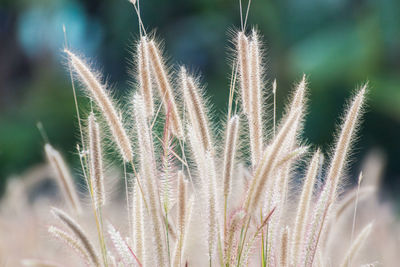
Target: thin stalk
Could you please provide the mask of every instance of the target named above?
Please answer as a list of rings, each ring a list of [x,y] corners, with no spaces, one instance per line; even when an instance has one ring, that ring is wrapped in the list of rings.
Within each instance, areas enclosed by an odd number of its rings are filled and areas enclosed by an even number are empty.
[[[243,31],[246,27],[247,21],[250,8],[251,2],[251,0],[249,0],[248,3],[246,13],[244,25],[244,28]]]
[[[106,246],[103,231],[104,233],[103,226],[102,213],[102,209],[100,206],[97,211],[98,216],[99,218],[99,220],[96,220],[99,228],[100,228],[101,236],[101,247],[103,259],[104,263],[106,267],[108,266],[108,259],[107,255],[108,255]]]
[[[243,229],[242,227],[241,240],[239,241],[242,241],[240,245],[240,248],[238,257],[238,261],[237,266],[239,267],[240,265],[241,256],[244,246],[245,240],[246,242],[247,232],[249,227],[251,216],[249,216],[248,220],[244,229],[246,230],[244,230],[244,234],[242,237]]]
[[[94,201],[94,197],[92,184],[87,174],[87,171],[85,167],[84,162],[88,162],[85,154],[83,154],[83,156],[79,156],[82,169],[84,177],[86,181],[89,191],[91,199],[92,207],[95,219],[98,236],[102,254],[102,256],[105,267],[108,267],[108,263],[107,250],[104,239],[102,224],[102,222],[100,223],[98,212],[95,207]],[[81,155],[81,153],[79,147],[78,148],[78,153]],[[83,162],[82,157],[84,160]]]
[[[71,64],[71,63],[68,59],[68,66],[69,72],[72,88],[74,100],[75,108],[77,116],[80,134],[81,141],[83,150],[85,151],[85,148],[83,134],[80,116],[79,107],[78,105],[76,91],[74,82],[72,69]],[[63,25],[63,29],[65,44],[65,48],[69,49],[68,48],[68,44],[67,39],[66,29],[65,25]]]

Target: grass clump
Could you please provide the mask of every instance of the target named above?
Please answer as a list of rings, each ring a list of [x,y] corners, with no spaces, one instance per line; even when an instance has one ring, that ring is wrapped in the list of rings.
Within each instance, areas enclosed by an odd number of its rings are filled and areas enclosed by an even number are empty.
[[[307,82],[305,75],[296,87],[280,123],[275,127],[275,95],[273,113],[265,111],[266,95],[276,93],[276,80],[271,86],[263,79],[264,75],[261,35],[254,30],[247,32],[245,26],[236,35],[236,54],[233,61],[228,112],[225,132],[219,133],[211,126],[207,103],[198,80],[181,65],[177,73],[170,71],[156,42],[141,27],[140,38],[136,45],[135,63],[137,71],[137,82],[126,110],[117,107],[101,78],[84,60],[69,49],[65,49],[71,69],[94,104],[86,123],[89,129],[84,134],[80,125],[82,140],[78,148],[91,205],[84,205],[78,196],[59,154],[48,143],[45,148],[50,162],[59,176],[66,198],[74,213],[74,219],[61,210],[53,209],[53,213],[72,233],[50,225],[49,232],[73,248],[88,266],[309,266],[325,266],[331,262],[328,246],[330,239],[334,239],[334,222],[337,218],[337,206],[341,209],[338,196],[352,143],[362,111],[366,92],[366,85],[357,91],[345,114],[325,179],[320,178],[323,154],[320,149],[312,149],[299,139],[306,110]],[[120,217],[112,218],[110,210],[113,205],[106,196],[107,176],[104,171],[104,139],[109,139],[119,154],[125,180],[125,210],[118,206]],[[357,236],[339,262],[349,267],[374,227],[369,223]],[[98,241],[93,240],[79,224],[91,210],[94,216]],[[295,177],[293,170],[299,160],[309,161],[303,184],[292,187]],[[262,118],[273,117],[274,125],[268,125]],[[132,115],[124,121],[121,116],[121,110]],[[40,260],[26,260],[25,264],[35,262],[40,265]],[[314,190],[320,181],[324,181],[319,190]],[[162,125],[164,130],[160,133],[155,126]],[[131,1],[138,13],[137,1]],[[119,228],[109,221],[120,222]]]

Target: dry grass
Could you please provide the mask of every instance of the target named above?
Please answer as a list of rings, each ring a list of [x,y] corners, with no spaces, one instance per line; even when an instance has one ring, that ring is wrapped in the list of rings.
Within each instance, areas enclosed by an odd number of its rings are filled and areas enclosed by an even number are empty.
[[[53,249],[54,241],[42,240],[36,254],[30,248],[17,256],[24,258],[39,258],[20,261],[27,266],[78,266],[84,264],[91,266],[322,266],[346,266],[377,261],[394,263],[396,255],[374,258],[363,252],[377,245],[376,231],[389,231],[386,223],[366,224],[374,218],[358,220],[356,212],[348,212],[350,206],[359,206],[359,196],[373,195],[371,187],[363,188],[361,184],[344,199],[338,197],[365,98],[366,86],[357,91],[344,116],[335,147],[329,162],[325,180],[321,175],[323,152],[303,146],[300,137],[306,108],[307,84],[305,76],[296,87],[280,123],[275,127],[275,110],[267,114],[264,108],[266,94],[273,94],[275,107],[276,80],[272,86],[263,80],[264,74],[261,36],[253,30],[250,34],[243,30],[236,35],[236,59],[233,64],[226,132],[219,135],[211,126],[208,108],[199,82],[182,66],[179,73],[170,72],[155,41],[142,32],[136,47],[137,83],[129,108],[132,129],[126,128],[120,115],[120,111],[96,72],[72,51],[66,50],[71,67],[95,105],[87,119],[88,130],[78,148],[83,177],[86,183],[86,204],[83,197],[79,198],[68,170],[59,153],[47,143],[45,149],[48,159],[56,173],[73,217],[58,209],[52,209],[56,218],[64,224],[65,231],[54,222],[43,224],[48,218],[44,213],[50,205],[42,203],[28,214],[41,214],[33,225],[48,225],[48,232],[68,245]],[[111,193],[106,194],[110,179],[104,170],[102,141],[110,139],[120,153],[117,175],[125,178],[124,190],[115,190],[117,195],[124,191],[126,203]],[[304,174],[292,171],[299,161],[310,162]],[[23,194],[17,194],[14,187],[5,200],[24,199]],[[347,233],[351,228],[351,238],[341,239],[337,233]],[[334,251],[335,242],[343,248],[340,254]],[[271,126],[262,120],[269,116],[274,122]],[[373,205],[376,212],[382,212],[375,199]],[[155,125],[164,125],[164,131],[160,133]],[[58,256],[69,254],[72,247],[71,255],[63,260]],[[2,217],[10,211],[2,208]],[[180,91],[183,97],[179,99],[175,97]],[[137,1],[131,1],[137,11]],[[369,246],[369,238],[375,238]],[[152,93],[156,86],[158,94]]]

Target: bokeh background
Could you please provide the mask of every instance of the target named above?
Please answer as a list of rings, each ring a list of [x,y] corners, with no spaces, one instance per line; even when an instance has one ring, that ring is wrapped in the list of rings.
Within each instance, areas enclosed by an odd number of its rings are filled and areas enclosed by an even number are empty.
[[[309,78],[311,97],[304,135],[308,141],[321,147],[328,153],[333,141],[333,134],[346,100],[356,88],[368,80],[370,88],[368,103],[350,171],[356,177],[360,167],[359,163],[369,150],[379,149],[386,155],[387,163],[384,174],[384,184],[388,197],[392,198],[400,192],[400,0],[253,0],[249,18],[249,25],[257,24],[267,48],[269,89],[272,80],[276,78],[278,82],[278,113],[281,109],[294,82],[299,81],[304,72]],[[138,32],[137,19],[132,5],[126,0],[1,0],[0,5],[0,191],[4,190],[7,177],[18,174],[33,165],[44,161],[42,146],[43,141],[36,126],[37,122],[42,122],[52,143],[62,150],[72,163],[77,160],[73,153],[78,137],[71,84],[62,51],[64,44],[62,25],[66,26],[68,38],[71,47],[92,59],[115,87],[117,95],[123,95],[129,88],[129,74],[130,50]],[[228,62],[231,31],[240,27],[239,0],[141,0],[142,19],[149,30],[156,29],[159,37],[164,40],[166,49],[173,62],[186,64],[203,75],[209,94],[217,112],[222,114],[227,105],[230,69]],[[79,100],[83,105],[87,101],[80,96]]]

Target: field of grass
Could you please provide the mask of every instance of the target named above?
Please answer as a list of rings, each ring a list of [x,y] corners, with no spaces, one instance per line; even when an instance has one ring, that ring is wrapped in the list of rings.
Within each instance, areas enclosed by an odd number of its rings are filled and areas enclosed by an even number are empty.
[[[44,150],[48,164],[29,170],[24,180],[10,180],[0,208],[0,266],[4,266],[208,266],[396,266],[399,255],[399,227],[388,204],[382,204],[378,197],[382,156],[373,152],[365,162],[355,188],[346,187],[346,172],[365,104],[368,100],[368,83],[356,89],[346,105],[331,152],[327,153],[300,138],[307,112],[308,86],[307,74],[299,78],[287,102],[281,119],[277,121],[276,104],[277,81],[266,81],[266,60],[262,34],[247,23],[248,7],[242,7],[241,27],[233,35],[230,59],[231,69],[228,104],[224,120],[215,122],[213,108],[205,93],[202,80],[185,66],[179,66],[167,60],[162,47],[154,34],[141,21],[138,1],[131,0],[139,21],[139,37],[134,45],[131,92],[116,100],[105,78],[82,56],[68,45],[67,32],[64,27],[66,70],[70,75],[81,142],[76,145],[76,157],[80,159],[83,184],[77,185],[68,166],[54,144],[49,143],[43,130]],[[75,99],[81,88],[89,101],[88,109],[82,108]]]

